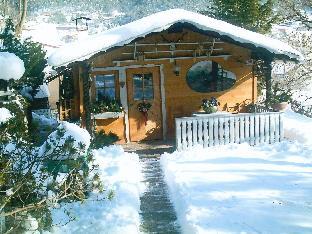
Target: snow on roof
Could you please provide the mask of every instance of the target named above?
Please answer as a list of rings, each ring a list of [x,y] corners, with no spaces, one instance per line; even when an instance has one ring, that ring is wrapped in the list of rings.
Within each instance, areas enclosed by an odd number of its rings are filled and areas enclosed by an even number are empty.
[[[23,75],[25,71],[24,62],[18,57],[15,54],[7,52],[0,52],[0,79],[7,80],[13,79],[16,80],[20,79]]]
[[[291,47],[287,44],[280,41],[258,33],[253,32],[213,18],[200,14],[180,9],[172,9],[165,11],[159,12],[135,21],[124,25],[113,28],[99,34],[90,37],[86,39],[77,41],[66,45],[55,51],[48,59],[48,63],[53,66],[61,66],[76,61],[81,61],[89,58],[98,52],[105,51],[110,48],[124,45],[139,37],[142,37],[153,32],[159,32],[167,29],[175,23],[189,23],[195,26],[199,29],[216,32],[223,36],[227,36],[240,43],[248,43],[266,49],[274,54],[285,55],[293,59],[302,60],[303,57],[301,53]]]

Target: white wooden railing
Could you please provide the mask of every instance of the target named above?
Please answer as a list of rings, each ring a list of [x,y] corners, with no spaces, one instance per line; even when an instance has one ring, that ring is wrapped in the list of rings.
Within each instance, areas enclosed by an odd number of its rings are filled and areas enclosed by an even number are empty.
[[[265,113],[247,113],[223,115],[205,115],[202,117],[184,117],[175,119],[176,129],[176,144],[177,150],[182,150],[195,145],[202,145],[203,147],[207,147],[232,143],[238,143],[238,144],[246,142],[253,146],[262,143],[272,143],[281,141],[284,135],[283,128],[283,113],[279,112],[267,112]]]

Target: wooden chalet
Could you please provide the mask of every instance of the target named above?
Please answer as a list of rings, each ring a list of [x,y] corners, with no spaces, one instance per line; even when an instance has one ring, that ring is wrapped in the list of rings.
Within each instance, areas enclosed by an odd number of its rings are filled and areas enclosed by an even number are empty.
[[[256,65],[258,61],[262,61],[266,68],[266,84],[270,87],[271,79],[271,62],[276,59],[298,61],[301,57],[300,53],[280,41],[232,25],[203,15],[179,9],[175,9],[157,13],[125,25],[114,28],[85,40],[76,42],[65,46],[55,51],[48,60],[49,64],[60,69],[60,91],[59,110],[60,118],[64,120],[76,120],[81,119],[83,126],[90,130],[94,127],[98,130],[116,133],[123,142],[163,139],[169,139],[175,137],[175,118],[191,116],[200,110],[202,99],[214,97],[220,102],[219,110],[229,112],[241,112],[245,104],[256,102],[257,96],[257,80]],[[91,107],[94,102],[107,98],[120,100],[123,109],[120,113],[108,112],[100,114],[92,114]],[[146,114],[139,110],[139,106],[148,103],[152,105]],[[267,97],[271,96],[268,90]]]

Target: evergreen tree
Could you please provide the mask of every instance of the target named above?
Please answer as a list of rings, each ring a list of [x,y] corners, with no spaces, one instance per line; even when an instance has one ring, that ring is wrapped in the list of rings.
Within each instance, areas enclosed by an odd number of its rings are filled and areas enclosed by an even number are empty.
[[[273,0],[268,0],[265,2],[258,0],[213,0],[212,6],[207,10],[202,12],[202,13],[211,15],[216,18],[230,23],[243,28],[253,31],[264,33],[268,32],[271,28],[273,23],[277,22],[278,18],[276,14],[274,14],[273,9]]]
[[[49,123],[39,122],[41,126],[47,123],[46,127],[52,127],[51,132],[42,145],[33,144],[31,134],[38,134],[38,131],[30,132],[27,126],[27,122],[25,118],[25,113],[27,108],[24,99],[18,95],[14,95],[16,100],[0,102],[0,108],[5,108],[10,112],[11,116],[8,120],[0,122],[0,219],[5,218],[5,233],[41,233],[45,230],[50,230],[52,226],[52,222],[51,209],[61,208],[61,203],[66,202],[85,201],[88,197],[91,191],[95,190],[102,192],[104,189],[96,170],[97,166],[93,162],[92,149],[75,138],[75,136],[68,133],[65,126],[69,124],[63,122],[58,126],[53,127]],[[70,220],[74,214],[70,212],[64,211]],[[106,195],[103,194],[102,198],[106,200]],[[40,134],[41,139],[44,136]]]
[[[20,90],[24,85],[32,88],[31,96],[35,96],[38,88],[43,83],[44,79],[44,74],[43,70],[47,65],[46,57],[46,53],[43,49],[42,45],[38,43],[34,42],[29,38],[22,41],[15,36],[15,28],[12,19],[7,19],[5,27],[3,31],[0,35],[0,41],[2,41],[0,48],[0,51],[5,51],[16,54],[20,58],[23,60],[25,68],[25,72],[23,77],[19,81],[15,82],[14,87],[15,89]]]

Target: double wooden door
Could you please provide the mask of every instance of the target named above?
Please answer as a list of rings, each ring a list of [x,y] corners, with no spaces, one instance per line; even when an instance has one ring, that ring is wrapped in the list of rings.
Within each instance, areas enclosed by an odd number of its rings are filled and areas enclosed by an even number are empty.
[[[140,68],[127,69],[127,85],[128,101],[129,125],[130,141],[154,140],[158,139],[162,139],[162,120],[161,103],[160,80],[160,76],[159,67],[144,67]],[[139,106],[148,106],[149,104],[151,105],[150,109],[145,113],[141,112]]]

